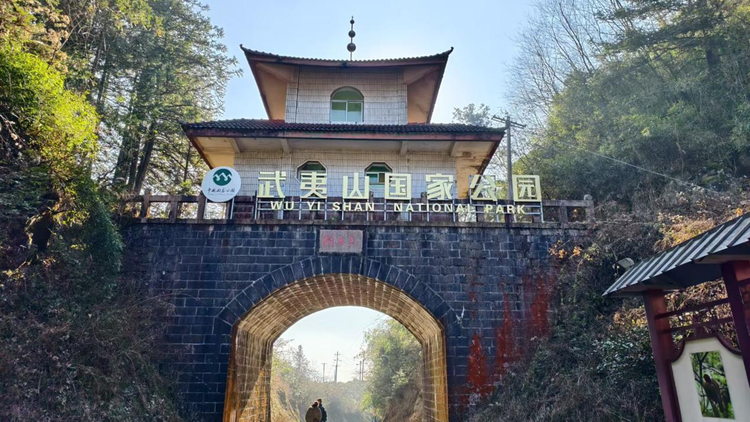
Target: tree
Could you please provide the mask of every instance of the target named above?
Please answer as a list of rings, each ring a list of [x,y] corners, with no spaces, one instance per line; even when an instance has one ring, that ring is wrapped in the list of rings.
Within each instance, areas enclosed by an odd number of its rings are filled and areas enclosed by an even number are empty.
[[[292,356],[292,375],[290,381],[289,380],[292,390],[292,402],[295,403],[300,412],[301,415],[304,415],[309,403],[305,400],[306,386],[310,379],[311,372],[310,363],[304,354],[302,345],[299,345],[295,350]]]
[[[402,325],[392,318],[365,333],[365,347],[362,355],[369,366],[367,377],[367,385],[363,401],[363,406],[368,409],[372,409],[377,416],[383,417],[389,406],[394,405],[393,400],[398,394],[400,389],[420,376],[421,364],[421,347],[412,334]]]
[[[492,120],[493,114],[489,106],[482,104],[476,106],[473,102],[462,108],[454,108],[453,115],[453,122],[470,125],[487,126],[493,126],[495,122]],[[499,178],[504,178],[506,173],[506,159],[503,152],[498,151],[489,164],[485,173],[493,175]]]
[[[368,422],[372,419],[367,417],[361,409],[361,399],[363,394],[365,382],[358,380],[332,382],[332,380],[324,381],[305,355],[302,346],[292,347],[291,341],[281,338],[274,343],[273,376],[271,386],[272,413],[271,417],[273,421],[286,422],[290,420],[289,414],[296,414],[293,418],[300,419],[305,413],[312,401],[322,397],[329,416],[329,420],[343,420],[353,422]]]
[[[617,23],[598,19],[597,15],[610,11],[614,2],[607,0],[540,0],[535,3],[534,12],[515,39],[520,51],[518,56],[509,67],[511,81],[510,104],[515,118],[523,121],[533,128],[540,128],[544,123],[555,99],[565,89],[569,75],[577,74],[591,74],[598,68],[603,48],[602,44],[615,29]]]
[[[546,103],[534,103],[521,95],[515,99],[531,108],[543,107],[546,118],[535,128],[530,151],[522,161],[522,170],[543,175],[546,193],[560,197],[580,197],[589,193],[599,200],[613,199],[627,203],[645,192],[658,191],[672,181],[686,189],[697,185],[714,189],[722,186],[728,176],[740,176],[750,171],[749,160],[744,159],[750,146],[746,121],[748,111],[747,100],[750,90],[745,74],[750,66],[750,50],[746,48],[750,33],[744,24],[749,13],[738,5],[742,2],[648,2],[634,1],[613,4],[593,15],[607,31],[607,37],[591,41],[597,49],[597,60],[582,69],[563,65],[555,78],[561,81]],[[538,84],[529,78],[524,84],[533,90]]]
[[[288,387],[289,391],[288,401],[299,415],[304,415],[312,400],[318,397],[310,397],[315,395],[312,387],[319,377],[304,352],[303,346],[299,345],[295,348],[290,347],[290,341],[281,339],[274,346],[274,356],[273,369],[283,380]]]
[[[147,185],[163,192],[180,193],[195,180],[202,164],[185,139],[178,121],[209,120],[221,112],[224,92],[228,80],[239,73],[235,59],[227,55],[227,49],[221,42],[222,30],[212,25],[205,13],[206,7],[195,0],[100,0],[94,8],[86,0],[61,0],[61,7],[72,15],[72,36],[64,49],[74,58],[70,85],[79,92],[86,93],[102,117],[98,131],[103,147],[95,166],[95,172],[100,178],[109,179],[131,191],[139,191]]]
[[[462,108],[454,108],[453,115],[453,122],[470,125],[485,126],[491,126],[492,124],[491,118],[492,118],[490,107],[484,104],[477,106],[473,103],[472,103]]]
[[[149,320],[159,309],[158,300],[146,305],[137,287],[120,277],[122,242],[112,217],[108,193],[101,191],[91,178],[91,167],[99,147],[96,134],[99,117],[85,95],[69,88],[67,76],[73,65],[70,56],[59,51],[66,41],[69,21],[56,7],[56,3],[31,0],[10,0],[0,4],[0,169],[0,196],[3,204],[0,219],[0,328],[4,341],[0,342],[0,387],[4,405],[0,407],[0,419],[10,421],[33,420],[101,420],[102,415],[119,420],[174,420],[177,416],[176,407],[157,369],[159,362],[156,338],[162,333]],[[27,388],[30,379],[36,379],[34,389]]]

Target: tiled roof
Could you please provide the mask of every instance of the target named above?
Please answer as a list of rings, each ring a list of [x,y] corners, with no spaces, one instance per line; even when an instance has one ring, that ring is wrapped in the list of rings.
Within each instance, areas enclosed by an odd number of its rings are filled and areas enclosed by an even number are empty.
[[[452,123],[448,124],[417,124],[395,125],[324,123],[290,123],[274,120],[235,119],[228,120],[188,123],[182,123],[183,130],[205,130],[250,131],[289,131],[312,132],[342,132],[407,134],[414,133],[492,133],[503,134],[505,129]]]
[[[616,293],[635,292],[646,290],[649,286],[654,284],[669,285],[676,289],[687,287],[716,279],[722,276],[719,265],[703,264],[695,263],[708,257],[726,254],[731,250],[744,247],[750,242],[750,212],[730,221],[715,227],[647,260],[641,262],[629,269],[611,286],[606,290],[605,295]]]
[[[332,59],[310,58],[290,56],[285,56],[246,48],[242,45],[240,45],[241,49],[247,54],[257,57],[271,58],[281,60],[299,60],[319,62],[339,62],[362,63],[371,63],[394,62],[424,60],[446,58],[452,53],[453,48],[437,54],[425,56],[408,57],[402,58],[380,59],[351,60],[343,59]]]

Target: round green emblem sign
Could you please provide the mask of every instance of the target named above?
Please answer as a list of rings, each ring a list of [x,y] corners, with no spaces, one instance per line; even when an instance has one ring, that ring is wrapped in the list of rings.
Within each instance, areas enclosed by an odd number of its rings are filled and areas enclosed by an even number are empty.
[[[202,182],[201,189],[206,198],[213,202],[226,202],[231,200],[240,192],[241,184],[241,179],[238,173],[233,169],[229,167],[217,167],[208,172],[204,177]]]
[[[214,173],[213,178],[215,184],[219,186],[224,186],[228,184],[232,181],[232,173],[229,169],[225,168],[220,168]]]

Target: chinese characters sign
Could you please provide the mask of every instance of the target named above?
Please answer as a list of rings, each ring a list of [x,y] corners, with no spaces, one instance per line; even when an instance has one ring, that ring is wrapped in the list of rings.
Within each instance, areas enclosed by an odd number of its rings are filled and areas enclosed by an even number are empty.
[[[412,190],[413,175],[408,173],[385,173],[384,196],[386,200],[402,200],[407,201],[413,199]],[[425,176],[426,188],[426,199],[433,201],[449,201],[454,199],[453,188],[455,181],[453,175],[439,174],[429,174]],[[489,201],[494,202],[501,198],[500,185],[494,176],[486,175],[472,175],[470,181],[470,196],[473,201]],[[325,172],[305,171],[300,173],[300,190],[302,199],[327,199],[327,186],[328,178]],[[539,176],[525,175],[514,175],[512,183],[515,201],[520,202],[542,202]],[[287,179],[287,171],[275,171],[273,172],[259,172],[258,198],[269,199],[284,199],[283,184]],[[370,178],[355,172],[350,176],[343,176],[342,181],[343,190],[342,195],[343,200],[367,200],[370,196]]]
[[[320,241],[318,251],[324,253],[361,253],[363,246],[363,232],[360,230],[320,230]]]
[[[513,175],[511,186],[514,200],[510,203],[504,203],[506,185],[491,175],[470,175],[468,190],[469,204],[456,202],[455,191],[456,181],[454,175],[437,173],[417,176],[409,173],[385,173],[381,183],[378,187],[387,203],[389,212],[456,213],[479,212],[490,214],[526,214],[526,208],[542,201],[539,175]],[[377,212],[385,209],[371,198],[371,179],[368,175],[356,172],[340,176],[341,196],[329,202],[328,173],[318,171],[304,171],[299,173],[299,198],[287,201],[284,189],[288,181],[297,180],[284,171],[260,171],[258,177],[257,199],[269,205],[268,211],[290,211]],[[220,184],[239,182],[239,176],[231,169],[226,170],[214,169],[204,180],[204,192],[209,199],[219,202],[210,196],[221,190]],[[414,182],[423,182],[419,185],[423,190],[415,199],[413,188]],[[206,184],[208,180],[209,184],[207,191]],[[419,201],[420,197],[427,201]]]
[[[208,172],[204,177],[202,182],[201,189],[206,198],[213,202],[224,202],[232,200],[240,191],[241,185],[241,180],[240,176],[234,169],[227,167],[217,167]]]
[[[514,193],[513,197],[516,202],[537,202],[541,201],[541,192],[539,176],[531,175],[512,175],[513,194]]]

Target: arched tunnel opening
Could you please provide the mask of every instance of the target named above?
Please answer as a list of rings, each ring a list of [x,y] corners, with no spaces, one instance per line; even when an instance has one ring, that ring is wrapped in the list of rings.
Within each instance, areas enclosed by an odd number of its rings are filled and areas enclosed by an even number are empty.
[[[423,363],[422,385],[423,417],[424,422],[448,422],[448,403],[445,332],[439,321],[417,301],[402,291],[385,283],[363,275],[346,273],[313,276],[291,283],[275,291],[248,311],[233,325],[224,415],[224,422],[271,422],[271,378],[274,342],[290,327],[307,316],[325,309],[342,306],[361,306],[381,312],[395,319],[414,335],[421,346]]]

